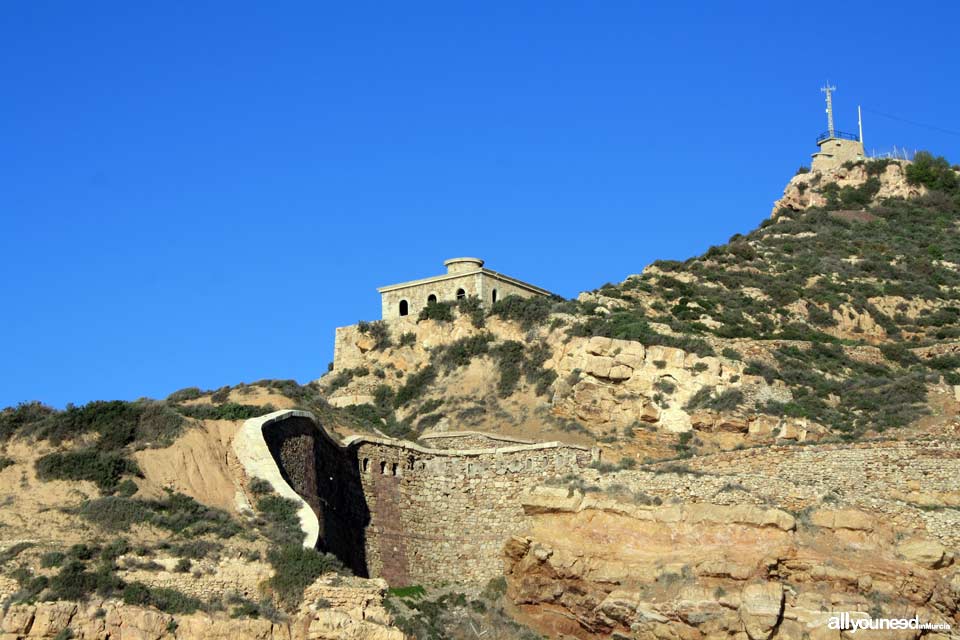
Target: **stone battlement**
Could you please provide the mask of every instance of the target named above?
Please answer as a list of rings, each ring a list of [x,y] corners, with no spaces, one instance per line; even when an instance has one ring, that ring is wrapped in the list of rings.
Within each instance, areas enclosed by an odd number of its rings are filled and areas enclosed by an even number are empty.
[[[305,546],[315,546],[336,555],[359,576],[384,577],[391,585],[430,584],[449,581],[481,583],[500,574],[500,548],[510,536],[519,533],[525,520],[520,496],[525,488],[587,468],[598,457],[598,450],[557,442],[525,444],[496,435],[473,432],[437,433],[426,440],[451,443],[456,440],[470,448],[433,448],[412,442],[380,437],[352,436],[340,442],[317,423],[312,413],[287,409],[246,421],[233,445],[248,475],[268,481],[280,495],[299,501]],[[490,442],[509,446],[474,447]]]

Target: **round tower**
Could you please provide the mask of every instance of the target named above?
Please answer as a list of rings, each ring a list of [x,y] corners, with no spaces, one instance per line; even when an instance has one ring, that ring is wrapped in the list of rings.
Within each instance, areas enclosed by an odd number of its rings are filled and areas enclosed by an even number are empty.
[[[480,259],[471,257],[460,257],[446,260],[444,264],[447,268],[448,274],[471,272],[482,268],[484,261]]]

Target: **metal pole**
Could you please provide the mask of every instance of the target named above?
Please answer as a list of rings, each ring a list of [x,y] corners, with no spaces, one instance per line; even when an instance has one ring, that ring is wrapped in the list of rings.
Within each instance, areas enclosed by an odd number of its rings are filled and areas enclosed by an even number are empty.
[[[858,120],[859,134],[861,145],[863,145],[863,138],[862,121],[861,108],[858,104]]]

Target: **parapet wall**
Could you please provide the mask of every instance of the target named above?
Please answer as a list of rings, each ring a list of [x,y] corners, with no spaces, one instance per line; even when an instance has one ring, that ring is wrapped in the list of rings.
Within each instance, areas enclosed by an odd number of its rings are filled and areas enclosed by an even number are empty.
[[[359,575],[384,578],[391,584],[481,583],[502,574],[501,550],[505,541],[522,530],[525,518],[519,497],[524,489],[587,467],[595,457],[594,450],[556,442],[469,449],[438,449],[398,440],[353,436],[339,444],[306,412],[282,411],[248,421],[243,429],[259,430],[274,456],[275,473],[311,510],[316,515],[317,547],[336,554]],[[304,460],[304,431],[301,419],[307,415],[313,423],[314,470]]]

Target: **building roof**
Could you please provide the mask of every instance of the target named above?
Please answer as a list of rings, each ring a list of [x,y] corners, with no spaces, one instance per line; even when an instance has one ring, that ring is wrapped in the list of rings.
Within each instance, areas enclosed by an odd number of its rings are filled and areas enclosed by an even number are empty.
[[[537,294],[551,296],[552,292],[498,272],[483,267],[483,261],[475,258],[453,258],[443,263],[448,266],[455,264],[475,263],[479,265],[475,268],[443,274],[431,277],[398,283],[377,288],[378,293],[384,293],[420,285],[449,280],[480,274],[511,284]]]

